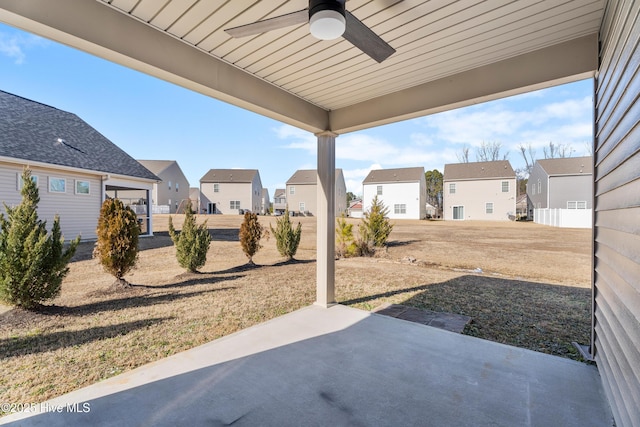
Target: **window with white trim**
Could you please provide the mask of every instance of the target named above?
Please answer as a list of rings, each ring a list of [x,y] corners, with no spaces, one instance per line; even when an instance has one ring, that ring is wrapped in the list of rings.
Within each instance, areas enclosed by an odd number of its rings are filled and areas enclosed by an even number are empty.
[[[289,189],[289,193],[290,195],[294,195],[295,193],[295,186],[290,186]]]
[[[394,204],[394,214],[406,214],[406,204]]]
[[[171,190],[172,188],[172,182],[170,181],[168,181],[168,189]]]
[[[379,195],[383,195],[383,187],[382,185],[378,185],[376,190],[376,194]]]
[[[502,192],[509,192],[509,181],[502,181],[501,186],[502,184]]]
[[[494,205],[493,202],[489,202],[485,203],[485,213],[488,214],[493,214],[494,209]]]
[[[66,181],[64,178],[50,177],[49,178],[49,192],[56,193],[65,193],[66,191]]]
[[[305,202],[300,202],[299,205],[299,211],[301,212],[305,212]]]
[[[567,209],[587,209],[587,202],[585,201],[567,201]]]
[[[539,179],[537,185],[538,186],[537,191],[539,193],[541,193],[541,182]]]
[[[232,201],[234,200],[230,201],[230,209],[240,209],[240,201]]]
[[[179,184],[177,181],[175,184],[175,189],[177,193],[179,190]]]
[[[213,189],[214,193],[218,193],[220,190],[220,185],[218,183],[214,183],[213,185]]]
[[[22,190],[23,186],[23,181],[22,174],[20,173],[17,174],[18,183],[17,190],[20,191]],[[39,183],[38,178],[39,177],[35,175],[31,175],[31,179],[35,184],[37,188]]]
[[[449,194],[455,194],[456,192],[456,184],[454,183],[450,183],[449,186]]]
[[[79,180],[75,180],[75,194],[80,195],[89,195],[90,193],[90,183],[89,181]]]

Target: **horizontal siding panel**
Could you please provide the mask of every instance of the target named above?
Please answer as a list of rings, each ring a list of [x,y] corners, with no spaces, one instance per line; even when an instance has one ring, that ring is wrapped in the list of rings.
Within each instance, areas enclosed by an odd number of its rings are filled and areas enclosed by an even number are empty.
[[[38,218],[47,222],[47,229],[50,230],[56,214],[59,215],[62,234],[66,240],[74,239],[78,234],[83,239],[95,239],[97,223],[101,205],[101,180],[91,175],[62,173],[53,169],[32,168],[32,175],[37,176],[40,201],[38,205]],[[21,166],[14,165],[0,166],[0,197],[10,205],[14,206],[20,203],[21,195],[17,188],[17,179],[22,170]],[[50,193],[48,187],[48,177],[64,178],[66,185],[66,193]],[[76,179],[90,182],[90,195],[75,194],[75,183]],[[0,210],[4,213],[4,207]]]
[[[604,75],[602,79],[603,88],[606,92],[606,96],[602,98],[598,107],[601,112],[602,117],[606,117],[606,120],[600,123],[600,131],[608,135],[607,127],[612,125],[612,109],[619,109],[618,104],[625,106],[631,105],[628,98],[638,95],[635,93],[625,93],[624,83],[633,80],[633,75],[637,73],[638,61],[636,54],[638,47],[637,42],[616,46],[616,51],[612,59],[616,65],[611,74]],[[640,10],[640,6],[636,5],[622,16],[627,17],[623,27],[620,36],[623,41],[630,37],[633,40],[637,40],[640,29],[637,28]],[[624,84],[619,85],[620,81]]]
[[[601,29],[601,63],[596,85],[595,179],[594,280],[594,340],[596,359],[617,425],[622,426],[640,426],[640,320],[640,80],[640,1],[636,0],[608,1]]]
[[[636,143],[640,138],[640,123],[636,122],[632,128],[626,133],[625,138],[617,143],[613,152],[609,152],[604,158],[598,158],[602,153],[597,153],[597,160],[598,166],[596,170],[595,180],[598,181],[605,178],[609,174],[620,166],[624,164],[626,160],[637,154],[640,149]],[[640,175],[640,169],[632,169],[636,178]]]
[[[605,391],[610,401],[615,403],[624,402],[623,392],[618,386],[620,374],[615,365],[616,360],[610,358],[600,357],[597,353],[595,360],[602,378]],[[633,426],[628,410],[624,405],[612,404],[611,407],[615,420],[618,426]],[[611,348],[607,338],[608,336],[603,330],[600,324],[596,324],[595,328],[597,336],[601,337],[598,341],[599,346],[607,349]]]
[[[623,232],[640,235],[640,207],[631,208],[596,212],[595,225],[600,228],[616,229]]]
[[[636,179],[635,181],[631,182],[606,193],[600,192],[598,187],[598,183],[596,183],[596,191],[599,191],[596,200],[595,207],[596,211],[618,209],[623,209],[640,206],[640,179]]]
[[[597,244],[596,255],[596,267],[607,268],[611,269],[623,282],[619,282],[620,287],[615,289],[620,298],[630,307],[640,307],[640,283],[638,282],[640,277],[640,266],[628,258],[621,255],[613,249],[607,246],[601,244]],[[635,312],[636,321],[640,321],[640,313]]]
[[[606,229],[598,229],[595,239],[596,243],[605,245],[611,248],[614,248],[615,252],[627,258],[635,263],[640,264],[640,235],[631,234],[613,229]]]

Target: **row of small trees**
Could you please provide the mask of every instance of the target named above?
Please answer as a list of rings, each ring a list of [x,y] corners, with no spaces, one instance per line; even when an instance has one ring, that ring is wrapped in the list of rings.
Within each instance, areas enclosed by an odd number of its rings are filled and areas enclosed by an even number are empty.
[[[34,309],[41,303],[59,295],[63,278],[68,274],[68,263],[75,253],[80,240],[80,235],[65,245],[59,223],[59,216],[55,217],[50,234],[46,229],[46,221],[38,220],[37,207],[39,200],[38,188],[32,179],[30,170],[26,168],[22,175],[21,203],[15,207],[5,206],[7,217],[0,213],[0,299],[10,304]],[[124,276],[136,265],[138,258],[139,225],[137,215],[118,199],[107,199],[102,203],[97,230],[97,240],[93,254],[107,272],[115,276],[117,285],[128,286]],[[376,248],[384,246],[393,227],[386,218],[388,210],[376,197],[369,211],[364,213],[357,238],[353,232],[353,224],[348,224],[343,216],[337,220],[337,252],[340,257],[372,255]],[[169,234],[176,247],[176,258],[181,266],[191,272],[196,272],[205,264],[211,238],[206,221],[198,226],[190,203],[187,208],[181,232],[176,231],[170,216],[169,221]],[[289,261],[295,256],[301,237],[301,223],[294,228],[287,209],[284,216],[278,219],[275,229],[270,225],[270,232],[275,238],[278,252]],[[256,214],[246,212],[239,233],[240,244],[249,264],[253,266],[253,257],[262,247],[261,240],[270,234],[260,223]]]

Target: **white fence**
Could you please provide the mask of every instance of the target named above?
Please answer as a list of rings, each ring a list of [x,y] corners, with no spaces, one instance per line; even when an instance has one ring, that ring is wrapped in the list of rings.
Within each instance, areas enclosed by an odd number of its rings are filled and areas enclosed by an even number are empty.
[[[170,209],[169,205],[152,205],[152,213],[155,214],[168,214],[170,213]]]
[[[534,209],[534,222],[545,225],[567,228],[592,228],[592,209]]]

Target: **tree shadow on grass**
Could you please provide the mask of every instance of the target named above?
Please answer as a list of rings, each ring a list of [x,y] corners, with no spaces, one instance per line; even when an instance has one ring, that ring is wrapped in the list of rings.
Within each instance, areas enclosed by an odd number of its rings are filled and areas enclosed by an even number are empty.
[[[99,340],[113,338],[120,335],[125,335],[135,330],[149,327],[149,326],[172,319],[172,317],[161,317],[121,323],[121,324],[88,328],[83,330],[75,331],[63,331],[20,337],[12,337],[4,339],[0,339],[0,359],[58,350],[58,349],[80,345]]]
[[[102,300],[77,306],[46,306],[38,313],[46,315],[69,316],[84,316],[107,311],[112,312],[137,307],[146,307],[161,304],[169,303],[175,301],[209,293],[234,289],[234,287],[226,287],[192,292],[127,296],[121,298]]]
[[[316,260],[306,260],[290,259],[292,260],[287,260],[278,262],[274,264],[271,265],[275,267],[291,265],[303,265],[305,264],[316,263]]]
[[[183,273],[175,277],[177,279],[175,282],[162,285],[129,284],[133,288],[156,289],[156,290],[188,287],[193,286],[210,284],[212,285],[221,282],[236,280],[244,277],[243,275],[239,275],[219,277],[212,276],[211,273],[199,273]],[[231,289],[229,286],[223,289]],[[217,291],[221,289],[213,289]]]
[[[414,240],[398,241],[387,241],[386,246],[390,248],[395,247],[407,246],[415,243],[419,243],[423,241],[419,240],[413,239]]]
[[[348,305],[363,303],[406,293],[420,292],[398,303],[405,305],[440,312],[454,313],[472,317],[472,321],[465,329],[464,334],[532,350],[580,360],[580,356],[572,345],[573,341],[585,344],[590,342],[591,308],[591,289],[482,276],[483,275],[465,275],[444,282],[413,287],[352,299],[340,303]]]

